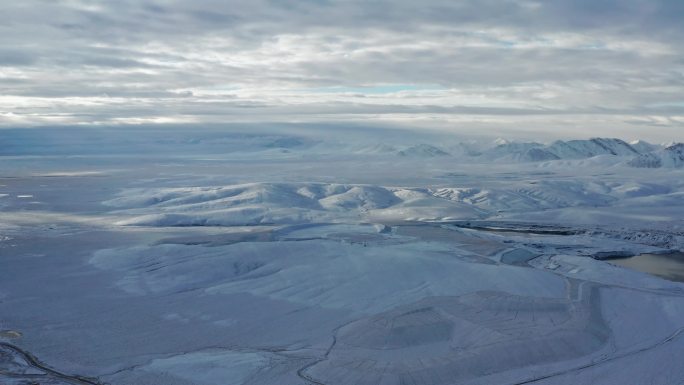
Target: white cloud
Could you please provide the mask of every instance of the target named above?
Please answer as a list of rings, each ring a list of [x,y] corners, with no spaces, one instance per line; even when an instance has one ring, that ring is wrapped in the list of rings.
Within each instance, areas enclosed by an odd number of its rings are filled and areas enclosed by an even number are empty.
[[[447,126],[456,122],[467,129],[486,122],[512,128],[523,116],[537,128],[553,134],[568,127],[567,118],[595,128],[598,124],[632,128],[642,121],[650,136],[654,126],[670,135],[677,132],[684,107],[676,103],[684,91],[684,63],[681,59],[683,25],[673,16],[684,11],[679,2],[634,0],[568,1],[492,1],[366,2],[362,1],[296,2],[269,1],[241,2],[127,1],[107,3],[88,1],[33,1],[7,5],[8,23],[0,27],[0,99],[1,125],[81,124],[245,121],[360,120],[434,122]]]

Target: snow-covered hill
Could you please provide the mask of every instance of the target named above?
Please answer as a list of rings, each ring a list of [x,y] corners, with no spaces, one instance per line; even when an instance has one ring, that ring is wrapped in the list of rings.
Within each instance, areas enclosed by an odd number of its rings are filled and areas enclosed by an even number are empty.
[[[508,215],[540,213],[558,209],[566,215],[574,212],[578,223],[590,217],[592,212],[610,212],[612,207],[620,207],[620,211],[637,223],[642,211],[654,214],[667,200],[669,209],[682,211],[681,205],[674,203],[681,195],[679,187],[650,182],[609,182],[598,179],[522,179],[477,187],[467,186],[400,187],[369,185],[322,183],[254,183],[209,187],[138,188],[123,190],[119,197],[105,203],[115,207],[120,218],[117,224],[147,226],[224,226],[321,222],[330,223],[387,222],[413,220],[455,220],[491,218],[504,214]],[[644,218],[652,222],[657,218],[652,215]],[[574,221],[569,217],[563,221]]]
[[[128,216],[120,224],[152,226],[195,226],[277,224],[319,222],[356,222],[370,218],[389,220],[408,220],[442,218],[478,218],[483,215],[479,209],[465,202],[446,200],[434,195],[428,189],[395,188],[378,186],[313,183],[253,183],[232,186],[147,189],[136,189],[126,190],[121,197],[108,201],[109,205],[125,209],[122,213]]]

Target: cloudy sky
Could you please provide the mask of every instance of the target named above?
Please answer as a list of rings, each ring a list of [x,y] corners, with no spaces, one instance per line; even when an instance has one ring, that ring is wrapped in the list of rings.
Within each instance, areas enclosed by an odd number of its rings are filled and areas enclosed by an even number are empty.
[[[398,0],[388,1],[354,0],[146,1],[26,0],[3,2],[0,29],[0,127],[185,123],[190,124],[268,122],[324,122],[385,125],[515,136],[579,137],[605,135],[666,141],[684,140],[684,0]]]

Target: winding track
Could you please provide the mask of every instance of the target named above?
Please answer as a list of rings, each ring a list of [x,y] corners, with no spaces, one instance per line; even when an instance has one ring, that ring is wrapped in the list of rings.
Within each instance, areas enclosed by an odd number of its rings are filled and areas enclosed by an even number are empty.
[[[49,378],[62,380],[68,384],[81,385],[106,385],[97,380],[76,375],[70,375],[54,370],[43,363],[30,353],[12,344],[4,342],[0,342],[0,347],[9,350],[18,355],[31,367],[42,371],[46,374],[26,374],[14,373],[0,370],[0,378],[5,377],[25,379],[32,379],[37,380]]]
[[[522,385],[529,384],[551,378],[585,369],[592,367],[601,365],[605,363],[630,356],[644,352],[658,347],[673,341],[683,333],[684,333],[684,327],[678,329],[668,337],[649,346],[639,349],[603,358],[592,363],[564,370],[551,373],[538,377],[511,384],[509,385]]]

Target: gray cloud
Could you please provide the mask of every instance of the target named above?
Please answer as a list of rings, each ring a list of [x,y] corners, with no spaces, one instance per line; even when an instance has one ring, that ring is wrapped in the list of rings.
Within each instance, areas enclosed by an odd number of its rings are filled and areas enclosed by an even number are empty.
[[[534,130],[551,135],[573,126],[596,133],[643,127],[643,137],[680,139],[684,112],[684,22],[684,3],[678,0],[580,0],[350,1],[317,0],[301,1],[261,0],[251,1],[148,1],[32,0],[3,5],[4,21],[0,27],[0,126],[59,124],[105,124],[153,122],[210,123],[233,121],[335,121],[374,120],[468,130],[486,125],[503,130]]]

